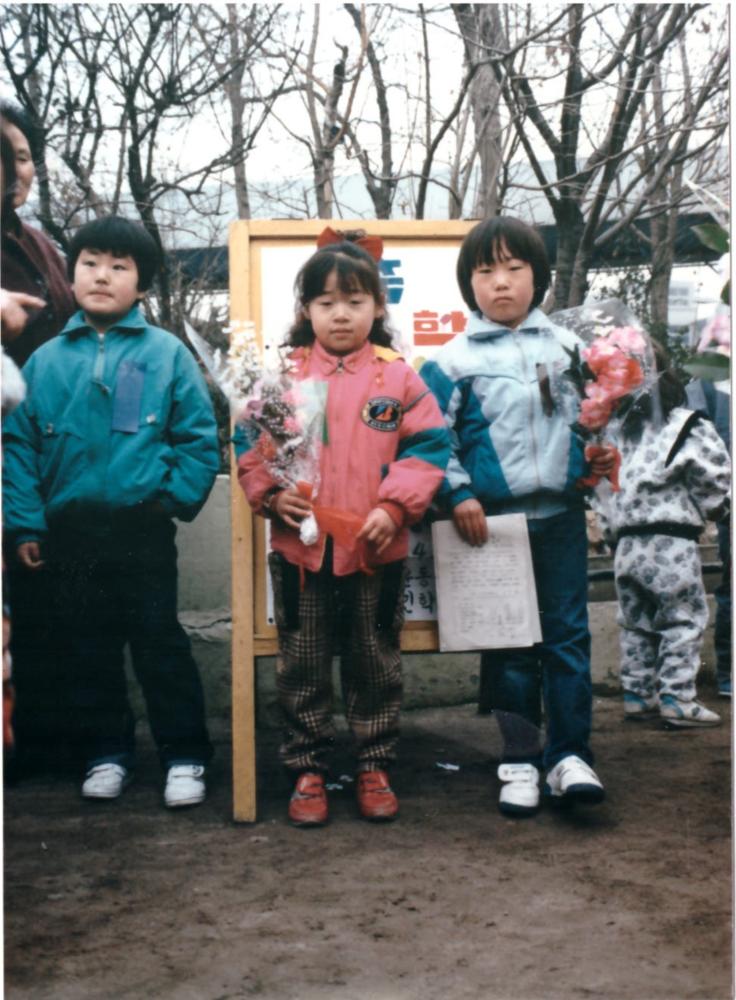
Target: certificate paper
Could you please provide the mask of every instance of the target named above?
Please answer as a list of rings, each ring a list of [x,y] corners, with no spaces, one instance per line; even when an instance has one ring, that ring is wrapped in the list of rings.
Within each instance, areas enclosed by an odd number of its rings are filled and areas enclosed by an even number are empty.
[[[512,514],[486,518],[489,538],[485,545],[478,547],[470,546],[461,539],[451,520],[432,524],[432,532],[437,596],[440,651],[464,651],[476,649],[527,647],[542,640],[536,592],[526,521],[524,514]]]

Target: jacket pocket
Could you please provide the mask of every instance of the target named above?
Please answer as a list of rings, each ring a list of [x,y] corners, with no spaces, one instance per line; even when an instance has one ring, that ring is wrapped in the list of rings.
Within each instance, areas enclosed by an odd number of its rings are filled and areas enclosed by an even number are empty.
[[[76,426],[70,421],[42,423],[41,430],[40,482],[46,499],[50,499],[67,487],[71,487],[85,474],[86,462],[86,448],[84,438]]]
[[[127,358],[119,364],[113,398],[111,430],[129,434],[138,432],[141,421],[141,413],[144,387],[146,376],[146,365]]]

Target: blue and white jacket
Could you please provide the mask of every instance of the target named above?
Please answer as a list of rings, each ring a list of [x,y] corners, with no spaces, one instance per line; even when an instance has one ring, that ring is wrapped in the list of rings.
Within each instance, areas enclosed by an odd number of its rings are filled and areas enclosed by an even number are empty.
[[[583,454],[584,441],[570,429],[571,414],[555,411],[550,415],[544,414],[539,382],[539,364],[551,371],[567,367],[569,358],[563,347],[570,349],[580,340],[571,332],[555,325],[536,307],[515,331],[491,321],[479,313],[471,314],[466,332],[457,336],[421,367],[420,374],[437,398],[451,434],[452,454],[438,498],[451,508],[471,497],[479,500],[487,513],[523,512],[530,518],[548,517],[581,504],[582,495],[575,482],[589,470]]]

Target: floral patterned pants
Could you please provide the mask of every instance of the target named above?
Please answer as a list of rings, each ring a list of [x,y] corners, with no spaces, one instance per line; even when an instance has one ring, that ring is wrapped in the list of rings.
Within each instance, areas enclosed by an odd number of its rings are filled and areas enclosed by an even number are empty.
[[[643,697],[669,694],[683,701],[692,701],[696,695],[695,682],[700,662],[700,653],[704,630],[709,619],[697,542],[688,539],[654,534],[621,538],[616,549],[614,567],[619,609],[622,687]]]

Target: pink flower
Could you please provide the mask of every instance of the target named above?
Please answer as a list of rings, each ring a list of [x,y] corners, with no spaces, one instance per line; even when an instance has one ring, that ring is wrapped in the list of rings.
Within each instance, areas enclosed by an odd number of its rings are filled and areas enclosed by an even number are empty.
[[[605,340],[598,338],[582,353],[588,365],[595,375],[595,384],[606,392],[611,401],[625,396],[644,381],[644,375],[640,364],[636,359],[627,355],[624,351]],[[586,397],[591,398],[591,394],[586,385]]]
[[[244,419],[260,419],[263,414],[264,401],[259,398],[249,399],[244,409],[243,413]]]
[[[607,362],[605,361],[617,353],[617,348],[613,345],[603,338],[596,338],[589,346],[581,351],[581,355],[588,364],[593,371]]]
[[[600,398],[584,398],[581,403],[579,422],[582,426],[592,431],[601,430],[608,422],[612,414],[613,404],[605,393],[601,393]]]
[[[610,399],[610,395],[607,389],[598,382],[588,382],[585,387],[585,397],[594,402],[601,403]]]
[[[644,377],[641,367],[635,359],[622,354],[613,360],[598,376],[598,381],[608,392],[612,399],[620,398],[630,393],[634,388],[643,383]]]
[[[636,354],[641,356],[645,353],[646,347],[646,342],[641,332],[636,328],[629,326],[614,328],[606,337],[607,341],[629,354]]]

